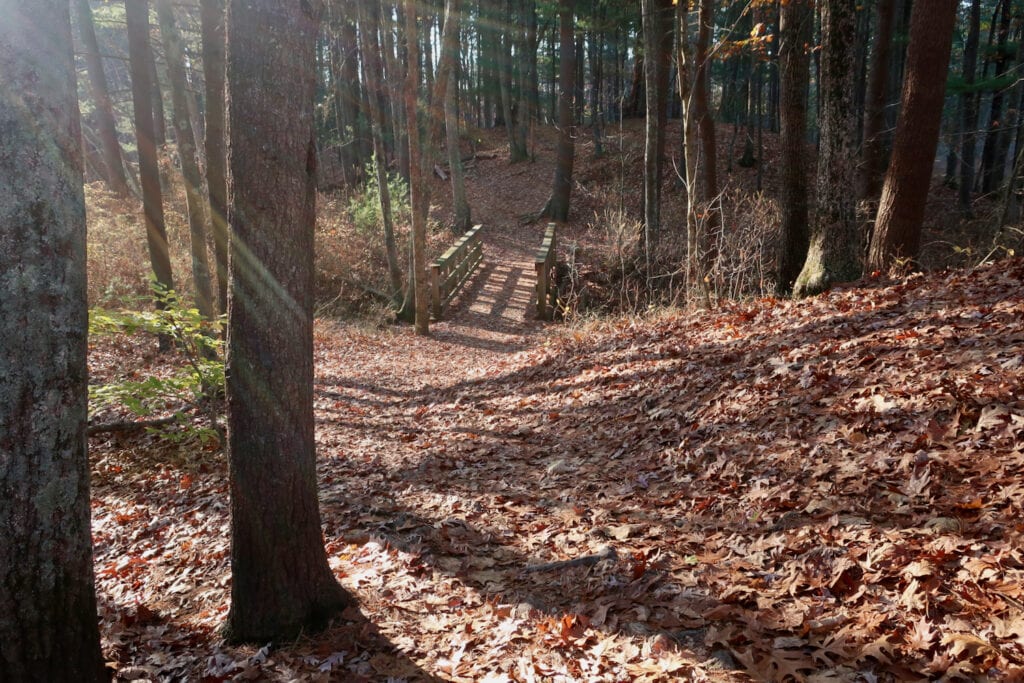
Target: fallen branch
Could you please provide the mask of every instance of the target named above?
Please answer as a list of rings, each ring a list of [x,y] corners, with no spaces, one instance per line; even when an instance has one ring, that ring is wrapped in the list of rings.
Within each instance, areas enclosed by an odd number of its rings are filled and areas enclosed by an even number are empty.
[[[537,565],[531,565],[523,568],[522,572],[527,573],[556,570],[585,566],[592,566],[604,560],[617,560],[618,556],[614,548],[610,546],[606,546],[597,554],[589,555],[573,559],[553,562]]]
[[[184,416],[184,413],[175,413],[174,415],[146,420],[130,421],[121,421],[88,425],[85,433],[89,436],[102,433],[123,432],[131,432],[140,431],[148,428],[163,426],[177,422],[180,418]]]

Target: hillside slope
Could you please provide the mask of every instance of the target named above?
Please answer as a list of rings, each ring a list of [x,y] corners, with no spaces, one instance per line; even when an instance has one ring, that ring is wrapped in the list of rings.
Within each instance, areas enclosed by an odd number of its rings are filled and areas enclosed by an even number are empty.
[[[317,428],[325,537],[333,568],[362,605],[326,635],[267,652],[221,647],[213,630],[224,617],[228,593],[226,479],[219,454],[157,459],[133,444],[94,441],[97,566],[108,658],[162,677],[181,675],[221,680],[245,671],[256,677],[487,681],[574,680],[927,680],[935,677],[1020,680],[1024,672],[1024,261],[1017,258],[979,269],[845,288],[802,302],[768,300],[548,336],[544,345],[516,353],[439,330],[434,340],[393,333],[362,334],[321,324],[317,333]]]

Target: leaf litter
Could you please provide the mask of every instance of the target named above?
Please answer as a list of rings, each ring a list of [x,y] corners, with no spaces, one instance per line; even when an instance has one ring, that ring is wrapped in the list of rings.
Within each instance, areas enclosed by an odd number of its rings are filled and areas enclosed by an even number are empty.
[[[359,601],[325,634],[257,647],[227,647],[216,632],[226,616],[230,586],[227,482],[224,456],[214,449],[189,452],[146,436],[93,438],[93,532],[104,651],[123,679],[174,680],[731,681],[1024,680],[1024,363],[1024,261],[1017,258],[988,267],[842,288],[803,303],[766,299],[646,321],[622,320],[546,335],[531,322],[505,328],[484,345],[486,319],[458,313],[426,340],[403,332],[365,333],[319,321],[316,334],[316,413],[323,536],[333,571]],[[91,350],[94,367],[160,362],[119,344]]]

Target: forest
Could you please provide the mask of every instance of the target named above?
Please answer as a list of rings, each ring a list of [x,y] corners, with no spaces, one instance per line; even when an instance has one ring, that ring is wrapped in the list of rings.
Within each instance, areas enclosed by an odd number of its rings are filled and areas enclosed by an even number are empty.
[[[807,681],[1024,681],[1024,0],[0,0],[0,682],[43,681]]]

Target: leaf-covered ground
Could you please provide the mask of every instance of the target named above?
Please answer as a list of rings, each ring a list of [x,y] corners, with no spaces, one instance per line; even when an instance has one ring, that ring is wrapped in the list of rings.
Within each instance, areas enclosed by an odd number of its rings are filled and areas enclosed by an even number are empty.
[[[552,335],[525,318],[526,267],[492,265],[465,303],[426,340],[401,332],[366,333],[319,323],[316,335],[318,440],[324,535],[332,568],[359,600],[326,635],[261,648],[227,648],[216,635],[228,607],[228,508],[225,460],[218,452],[178,451],[144,437],[94,438],[94,533],[105,652],[124,678],[180,679],[547,681],[702,680],[1024,680],[1024,259],[982,268],[841,289],[801,303],[770,300]],[[97,373],[158,362],[147,344],[99,342],[92,355]]]

